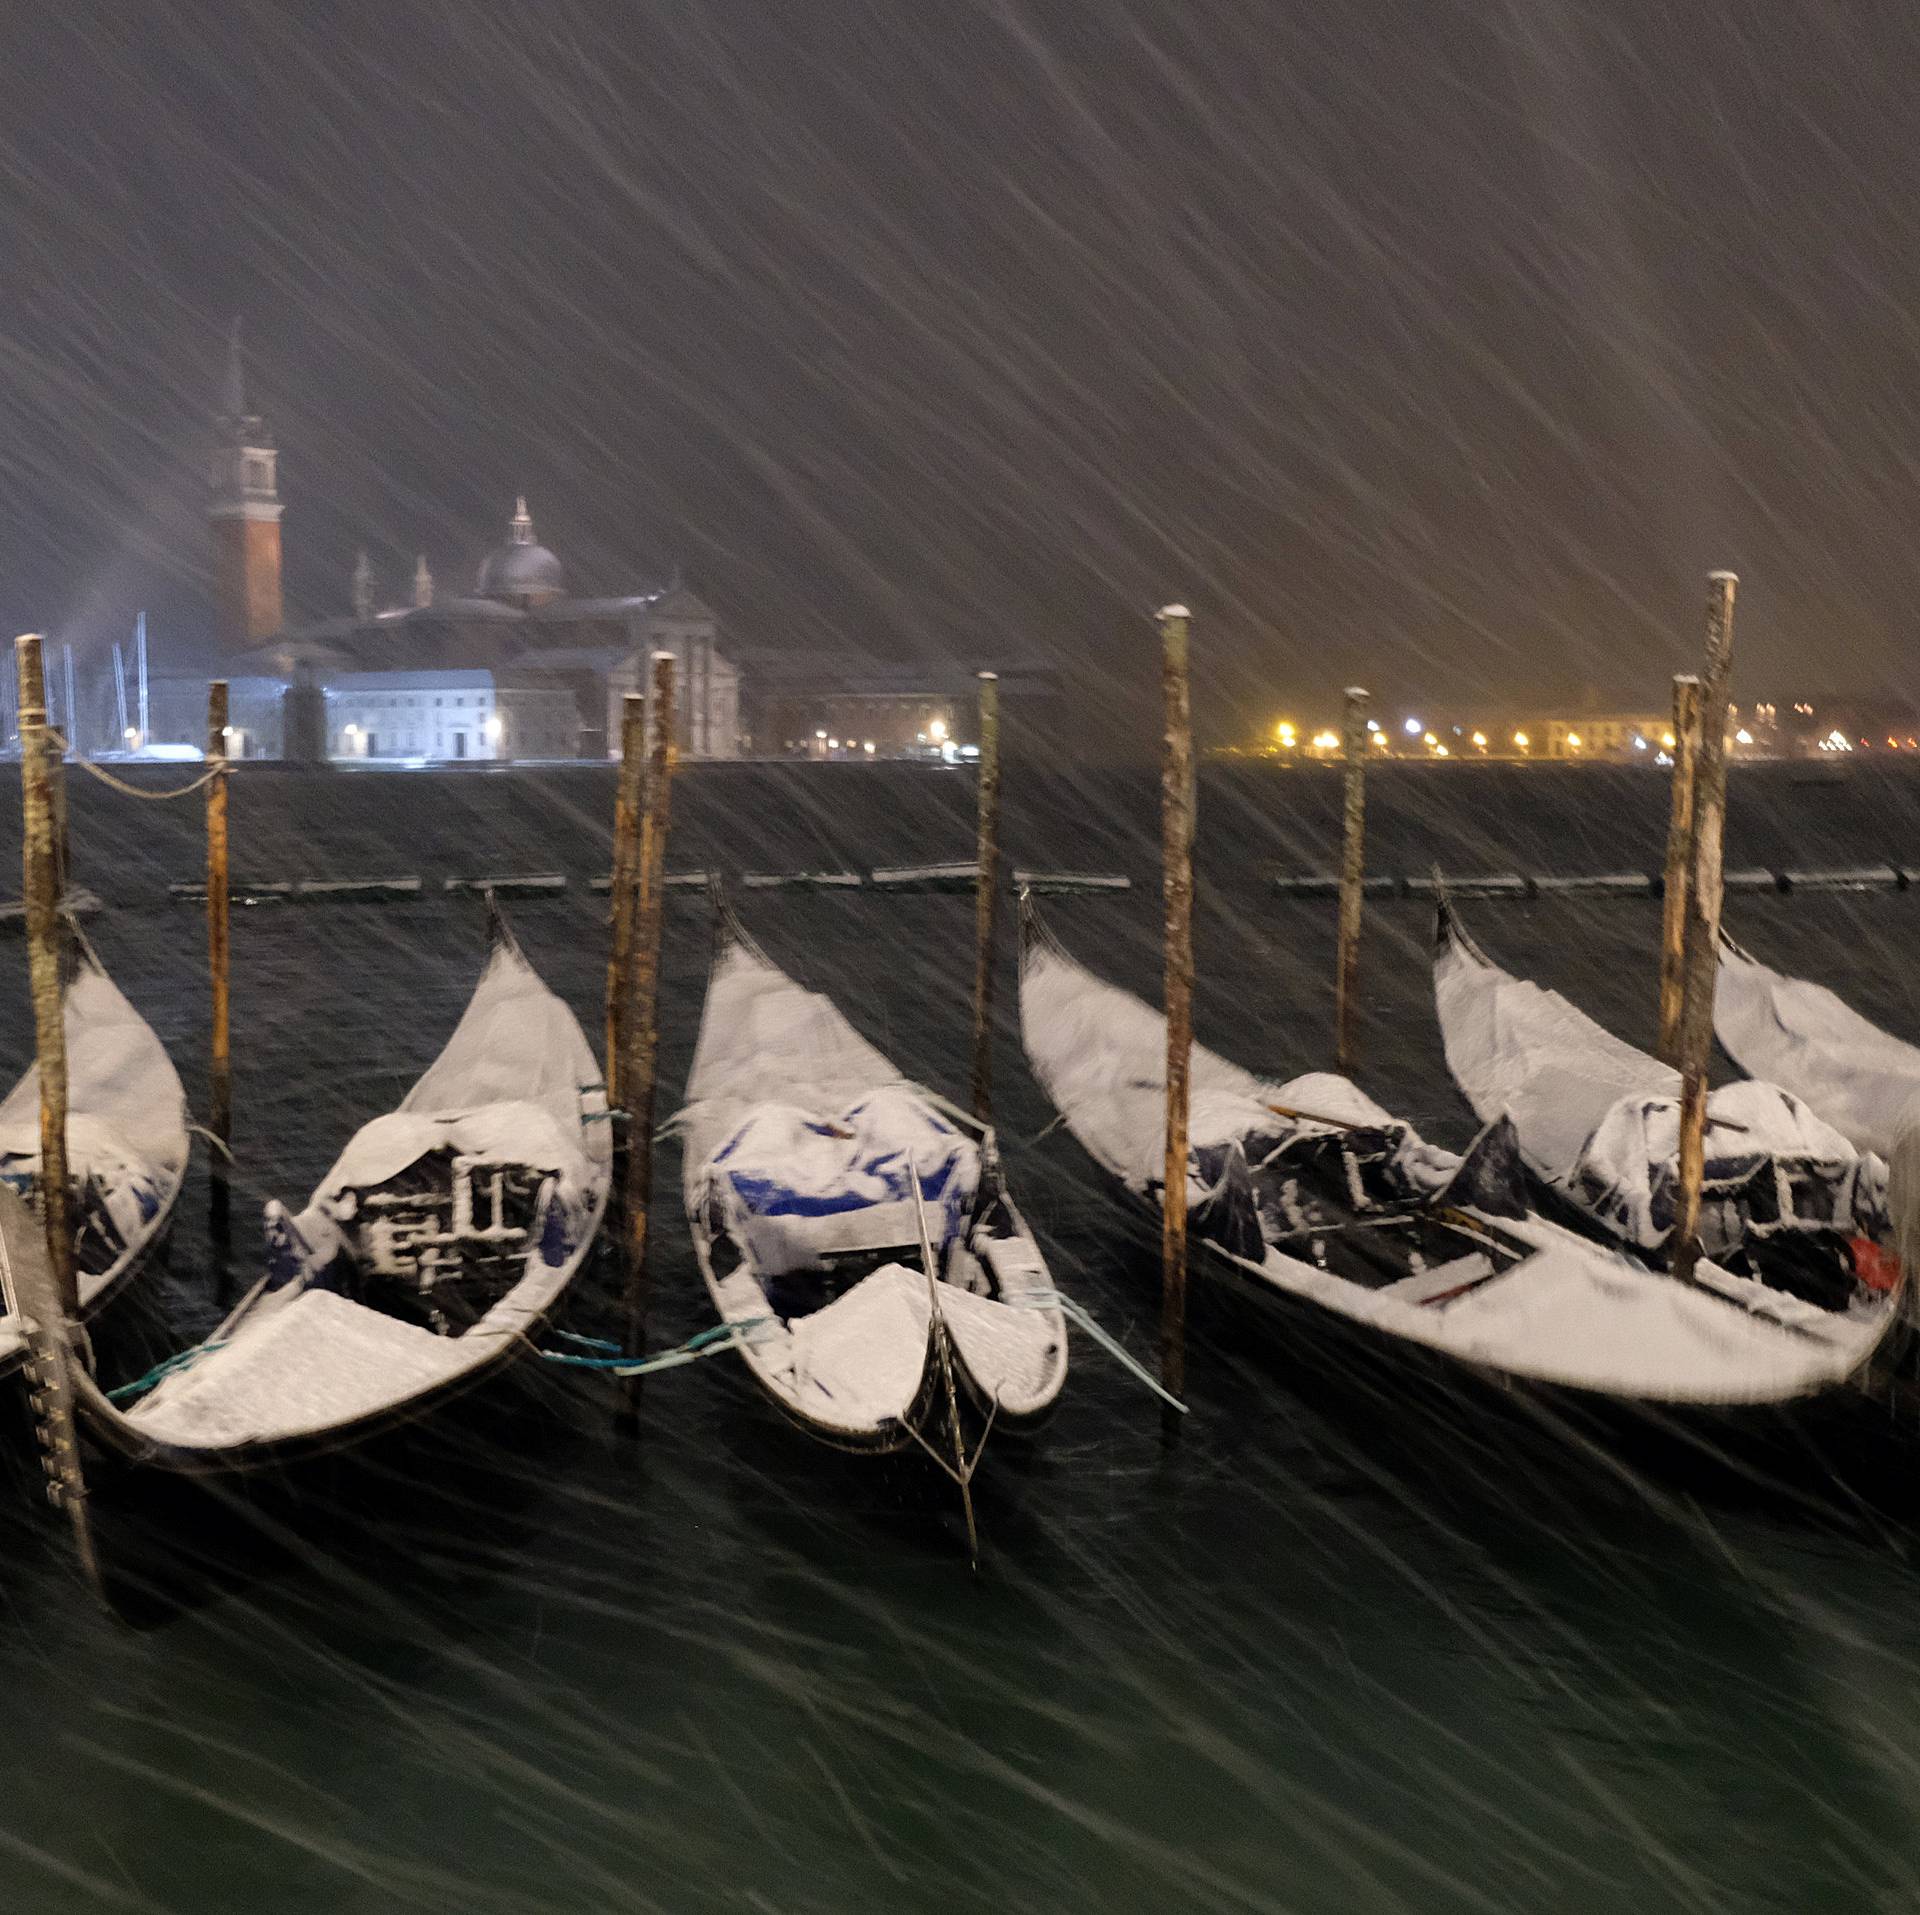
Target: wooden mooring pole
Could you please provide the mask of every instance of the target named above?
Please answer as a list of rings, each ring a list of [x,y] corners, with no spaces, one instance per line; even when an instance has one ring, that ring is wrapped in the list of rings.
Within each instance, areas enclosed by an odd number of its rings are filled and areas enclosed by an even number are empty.
[[[973,1114],[982,1124],[992,1122],[992,1012],[999,883],[1000,742],[998,678],[992,671],[979,672],[978,824],[976,894],[976,935],[971,1093]]]
[[[15,640],[19,687],[23,825],[23,896],[29,945],[29,973],[35,1029],[40,1111],[41,1165],[38,1205],[56,1297],[65,1320],[76,1323],[79,1315],[67,1150],[68,1076],[61,952],[60,887],[53,795],[53,749],[48,727],[42,639],[32,634]]]
[[[1165,729],[1162,772],[1166,1127],[1163,1188],[1161,1382],[1171,1396],[1183,1395],[1190,1087],[1194,966],[1192,930],[1195,789],[1189,678],[1189,614],[1185,606],[1170,605],[1157,614],[1161,637]],[[1163,1406],[1163,1430],[1170,1436],[1178,1431],[1180,1418],[1170,1406]]]
[[[12,1191],[0,1192],[0,1287],[7,1309],[21,1325],[26,1347],[26,1378],[49,1500],[69,1517],[83,1569],[100,1589],[67,1367],[73,1359],[69,1340],[79,1315],[67,1145],[68,1081],[60,910],[62,877],[54,799],[54,752],[47,719],[42,639],[30,634],[16,639],[23,820],[23,896],[35,1032],[40,1124],[40,1172],[37,1183],[38,1221],[26,1217]]]
[[[1719,957],[1726,792],[1726,740],[1736,578],[1730,571],[1709,573],[1706,670],[1701,693],[1701,736],[1695,779],[1686,907],[1683,986],[1677,1064],[1681,1074],[1678,1155],[1679,1188],[1673,1243],[1673,1270],[1682,1281],[1691,1279],[1702,1249],[1699,1239],[1708,1071],[1714,1033],[1713,1011]]]
[[[1663,1062],[1678,1068],[1680,1020],[1684,973],[1684,955],[1697,770],[1701,736],[1703,685],[1697,676],[1682,673],[1673,679],[1673,754],[1670,826],[1663,877],[1663,916],[1657,1053]]]
[[[640,807],[638,894],[632,969],[633,991],[627,1030],[627,1057],[621,1073],[624,1104],[629,1113],[624,1189],[625,1292],[628,1354],[644,1355],[650,1294],[649,1237],[658,1041],[658,984],[662,941],[665,865],[675,747],[674,656],[662,650],[653,654],[650,734],[646,777]],[[642,1378],[626,1378],[625,1413],[630,1420],[638,1416]]]
[[[208,689],[208,765],[212,775],[206,787],[206,885],[208,953],[211,993],[209,1065],[209,1130],[213,1139],[209,1172],[210,1228],[217,1261],[224,1265],[230,1222],[230,1183],[232,1116],[230,1032],[230,877],[228,831],[228,795],[229,689],[227,681],[212,680]]]
[[[1356,1036],[1358,963],[1362,927],[1365,851],[1365,786],[1370,734],[1366,722],[1371,695],[1364,689],[1352,686],[1346,690],[1343,730],[1343,847],[1339,898],[1336,973],[1336,1069],[1351,1073],[1357,1056]]]
[[[639,835],[642,785],[646,762],[646,698],[644,692],[632,692],[623,696],[620,757],[613,835],[610,950],[606,989],[605,1080],[608,1108],[621,1109],[622,1075],[625,1059],[626,1029],[632,998],[632,962],[638,904]]]

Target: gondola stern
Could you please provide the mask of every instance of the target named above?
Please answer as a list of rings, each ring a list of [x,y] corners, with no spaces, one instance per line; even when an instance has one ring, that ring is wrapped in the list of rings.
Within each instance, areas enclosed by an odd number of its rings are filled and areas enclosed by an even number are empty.
[[[1018,892],[1019,962],[1023,973],[1043,959],[1070,961],[1070,956],[1046,920],[1030,885],[1022,885]]]
[[[1467,930],[1437,867],[1434,873],[1436,901],[1433,938],[1435,961],[1454,955],[1485,968],[1493,968],[1491,961]]]

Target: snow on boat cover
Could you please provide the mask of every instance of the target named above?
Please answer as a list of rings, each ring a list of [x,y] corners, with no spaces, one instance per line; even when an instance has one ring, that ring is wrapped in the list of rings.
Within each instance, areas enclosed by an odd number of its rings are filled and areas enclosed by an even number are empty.
[[[1677,1187],[1679,1073],[1614,1036],[1558,994],[1509,975],[1487,959],[1443,903],[1436,932],[1435,999],[1449,1068],[1481,1121],[1510,1117],[1529,1167],[1625,1242],[1648,1257],[1663,1258],[1672,1230]],[[1862,1361],[1897,1316],[1897,1277],[1890,1250],[1886,1164],[1859,1151],[1792,1094],[1771,1083],[1745,1080],[1709,1093],[1700,1237],[1712,1263],[1700,1265],[1701,1278],[1722,1290],[1740,1284],[1755,1308],[1777,1313],[1796,1304],[1795,1323]]]
[[[358,1131],[298,1217],[267,1205],[268,1272],[198,1355],[123,1414],[83,1385],[82,1408],[97,1434],[131,1454],[177,1467],[237,1468],[332,1446],[401,1419],[522,1351],[579,1267],[598,1230],[609,1190],[611,1145],[599,1067],[573,1014],[536,974],[495,912],[486,968],[449,1042],[397,1109]]]
[[[1859,1150],[1891,1159],[1895,1142],[1920,1113],[1920,1050],[1879,1029],[1825,987],[1775,972],[1727,939],[1722,948],[1715,1002],[1715,1033],[1730,1056],[1748,1074],[1777,1084],[1805,1101]]]
[[[1283,1082],[1261,1078],[1196,1043],[1193,1048],[1189,1221],[1208,1248],[1250,1277],[1377,1330],[1513,1376],[1644,1401],[1715,1404],[1774,1402],[1817,1390],[1846,1378],[1870,1353],[1887,1319],[1837,1316],[1712,1267],[1693,1288],[1532,1214],[1520,1196],[1510,1127],[1491,1122],[1464,1159],[1430,1146],[1338,1074],[1310,1073]],[[1023,900],[1020,1016],[1034,1073],[1087,1151],[1137,1196],[1158,1205],[1164,1164],[1164,1017],[1134,996],[1095,977],[1059,944]]]
[[[83,1315],[100,1308],[138,1269],[171,1220],[189,1154],[186,1103],[180,1080],[157,1035],[114,984],[83,937],[70,927],[64,1007],[69,1101],[67,1141],[79,1295]],[[0,1105],[0,1178],[30,1199],[41,1169],[38,1066],[30,1066]],[[18,1363],[25,1341],[14,1318],[0,1318],[0,1370]]]
[[[1054,1405],[1067,1373],[1066,1329],[1042,1255],[1003,1182],[992,1132],[903,1078],[896,1065],[860,1036],[829,998],[801,987],[766,958],[724,906],[682,1123],[685,1207],[704,1279],[723,1321],[740,1327],[742,1357],[756,1380],[782,1410],[824,1441],[863,1451],[952,1444],[933,1314],[936,1304],[950,1343],[958,1409],[975,1425],[1030,1426]],[[921,1262],[918,1213],[924,1211],[940,1283],[930,1285]]]

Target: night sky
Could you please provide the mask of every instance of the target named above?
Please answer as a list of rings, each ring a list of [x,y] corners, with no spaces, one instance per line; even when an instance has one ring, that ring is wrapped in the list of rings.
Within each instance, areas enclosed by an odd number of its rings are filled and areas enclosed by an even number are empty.
[[[160,649],[204,625],[204,443],[228,316],[245,314],[254,392],[280,443],[291,611],[341,612],[361,542],[396,599],[424,548],[444,587],[464,589],[522,489],[577,589],[631,589],[681,565],[742,645],[961,657],[1034,653],[1075,667],[1095,739],[1137,739],[1152,697],[1151,607],[1189,598],[1211,730],[1287,707],[1308,715],[1354,678],[1386,699],[1579,699],[1654,706],[1696,650],[1704,571],[1742,571],[1738,693],[1913,685],[1909,636],[1920,454],[1913,94],[1920,77],[1920,18],[1906,5],[1394,0],[968,0],[384,5],[7,8],[1,25],[0,616],[97,646],[149,604]]]

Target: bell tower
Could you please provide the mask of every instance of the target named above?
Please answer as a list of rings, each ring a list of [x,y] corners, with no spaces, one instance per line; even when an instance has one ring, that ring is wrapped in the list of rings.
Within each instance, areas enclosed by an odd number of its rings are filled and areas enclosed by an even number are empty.
[[[212,462],[209,514],[213,551],[215,636],[224,651],[245,651],[279,632],[283,622],[280,521],[283,508],[277,490],[276,453],[264,421],[247,408],[240,340],[240,323],[236,318],[231,332]]]

